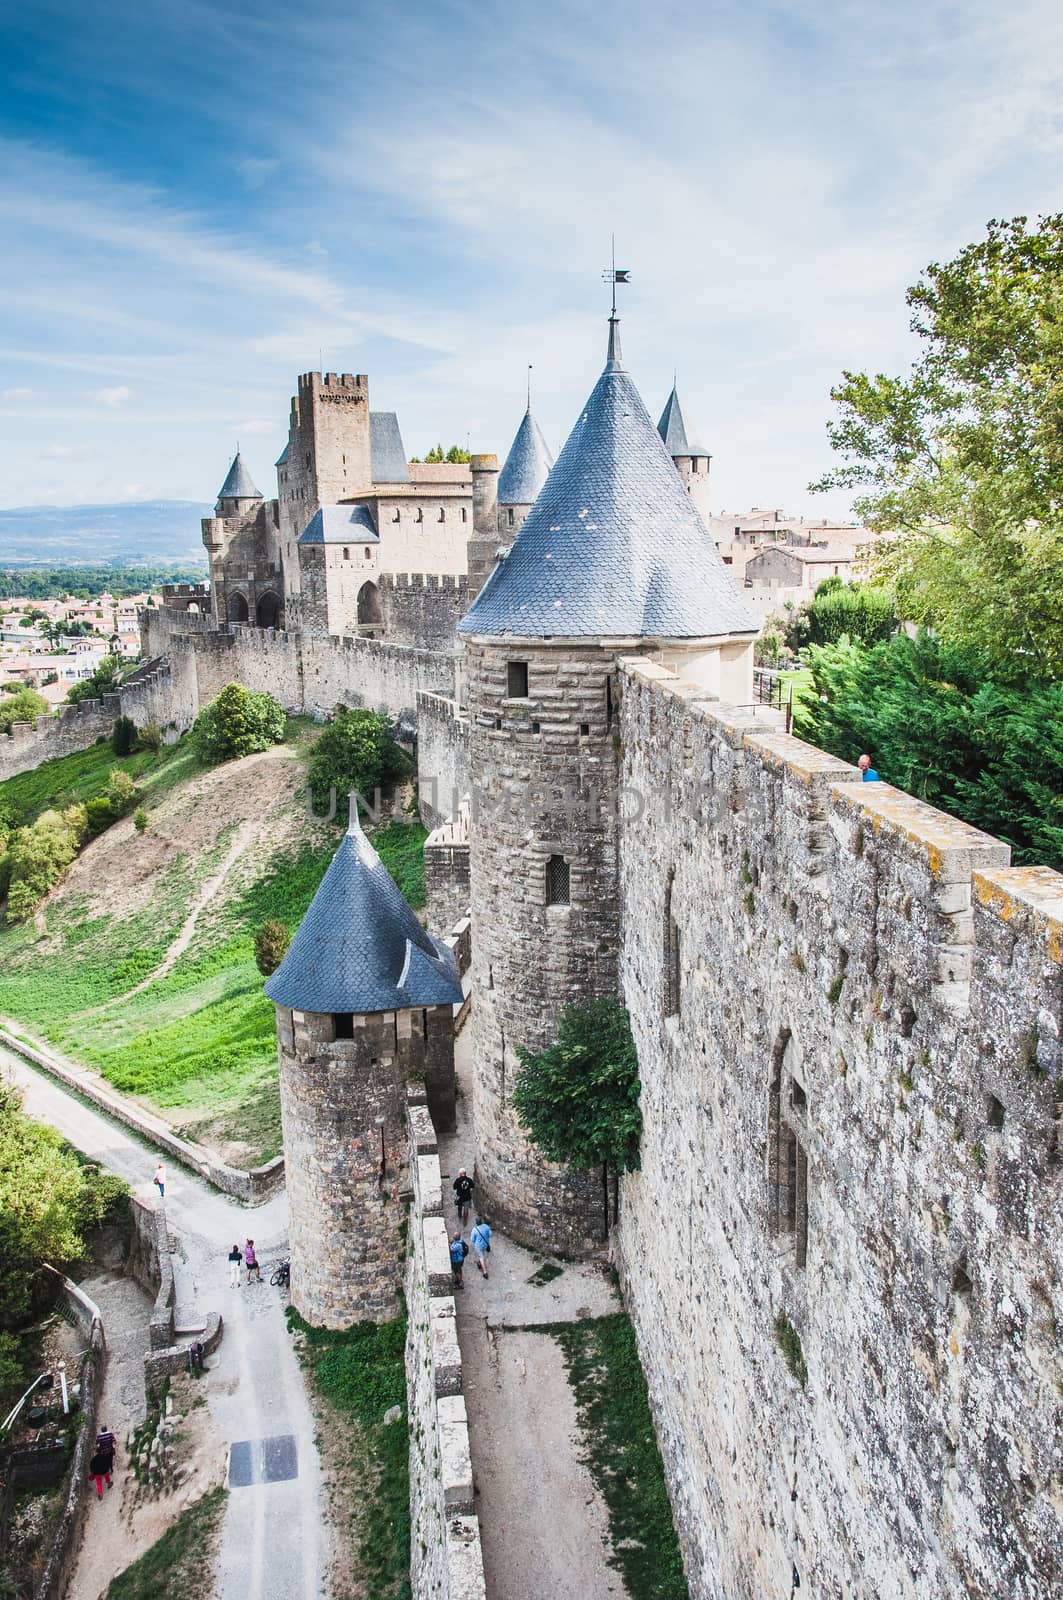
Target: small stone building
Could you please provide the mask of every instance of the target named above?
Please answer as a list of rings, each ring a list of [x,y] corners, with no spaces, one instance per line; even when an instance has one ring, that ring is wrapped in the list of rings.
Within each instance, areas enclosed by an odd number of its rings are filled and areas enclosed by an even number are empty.
[[[351,824],[281,965],[265,985],[276,1007],[282,1119],[289,1205],[292,1302],[311,1324],[341,1328],[362,1320],[385,1321],[398,1311],[402,1272],[401,1227],[405,1209],[400,1196],[408,1181],[404,1089],[409,1078],[423,1079],[437,1130],[454,1126],[453,1008],[463,997],[454,955],[421,925],[362,830],[352,796]]]
[[[219,493],[214,516],[201,521],[202,537],[209,559],[213,620],[221,627],[235,622],[272,629],[283,625],[283,597],[277,501],[265,502],[238,450]]]

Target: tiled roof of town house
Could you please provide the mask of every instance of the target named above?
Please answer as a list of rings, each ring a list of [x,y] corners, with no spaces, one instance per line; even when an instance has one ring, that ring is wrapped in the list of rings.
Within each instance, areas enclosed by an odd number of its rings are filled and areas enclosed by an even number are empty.
[[[461,634],[545,637],[625,637],[700,638],[729,634],[756,635],[758,626],[708,534],[633,383],[620,363],[619,342],[612,328],[608,362],[507,557],[498,564],[458,628]]]
[[[370,412],[370,442],[372,483],[377,484],[405,483],[410,479],[403,442],[396,412]]]
[[[534,502],[546,481],[553,464],[553,457],[529,406],[517,432],[498,479],[497,492],[498,503],[502,505],[529,505]]]
[[[320,506],[298,539],[299,544],[379,543],[379,538],[369,508],[364,504],[340,504]]]
[[[243,462],[241,454],[237,451],[222,487],[219,492],[218,499],[263,499],[262,493],[255,486],[248,470]]]
[[[681,408],[676,386],[674,385],[658,424],[658,431],[671,457],[710,457],[710,451],[690,436]]]
[[[462,990],[454,955],[422,926],[362,830],[352,798],[351,823],[280,966],[264,985],[267,996],[281,1006],[320,1013],[366,1013],[461,1002]]]

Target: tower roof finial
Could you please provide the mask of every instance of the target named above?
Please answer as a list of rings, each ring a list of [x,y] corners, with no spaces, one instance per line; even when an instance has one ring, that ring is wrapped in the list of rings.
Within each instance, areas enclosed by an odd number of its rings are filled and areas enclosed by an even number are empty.
[[[611,238],[611,268],[602,273],[603,279],[611,283],[611,308],[609,320],[609,339],[607,355],[607,365],[618,369],[622,362],[622,357],[619,334],[619,322],[616,303],[616,285],[620,283],[627,284],[630,280],[630,269],[617,269],[615,263],[615,234]]]

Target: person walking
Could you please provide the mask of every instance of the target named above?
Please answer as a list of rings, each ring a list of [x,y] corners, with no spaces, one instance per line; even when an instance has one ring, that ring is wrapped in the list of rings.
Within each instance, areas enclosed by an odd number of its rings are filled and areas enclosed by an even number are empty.
[[[241,1267],[244,1259],[243,1253],[238,1243],[234,1243],[228,1257],[229,1265],[229,1279],[231,1287],[239,1287]]]
[[[459,1221],[463,1224],[467,1222],[475,1186],[474,1182],[468,1175],[466,1170],[463,1166],[453,1184],[454,1195]]]
[[[160,1199],[163,1199],[165,1194],[165,1171],[161,1160],[157,1166],[153,1180],[158,1190]]]
[[[244,1253],[248,1285],[251,1281],[252,1271],[256,1275],[257,1281],[261,1283],[261,1272],[254,1249],[254,1240],[247,1238]]]
[[[465,1258],[468,1253],[468,1246],[462,1237],[461,1233],[457,1232],[451,1239],[449,1249],[455,1289],[463,1289],[463,1266]]]
[[[470,1237],[470,1241],[474,1255],[474,1259],[484,1279],[490,1278],[486,1262],[486,1256],[490,1251],[490,1243],[492,1232],[486,1218],[478,1216]]]
[[[109,1489],[114,1481],[112,1477],[114,1462],[114,1435],[107,1429],[103,1434],[97,1437],[94,1452],[89,1465],[89,1475],[95,1482],[98,1499],[102,1499],[103,1481],[106,1480]],[[109,1446],[100,1442],[105,1438],[111,1441]]]

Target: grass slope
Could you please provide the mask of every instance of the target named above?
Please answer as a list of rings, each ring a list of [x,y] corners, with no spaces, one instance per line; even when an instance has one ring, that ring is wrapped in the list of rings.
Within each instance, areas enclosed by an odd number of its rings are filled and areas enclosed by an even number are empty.
[[[207,1600],[213,1589],[213,1554],[225,1505],[226,1489],[217,1487],[192,1504],[142,1556],[111,1582],[105,1600]]]
[[[155,873],[148,904],[132,915],[94,915],[85,898],[56,892],[46,909],[47,935],[42,937],[32,922],[0,929],[0,1012],[17,1019],[62,1051],[100,1071],[119,1090],[145,1098],[195,1136],[245,1164],[266,1160],[279,1151],[281,1135],[276,1065],[274,1008],[265,996],[253,952],[253,931],[269,917],[297,928],[339,843],[339,832],[309,822],[293,797],[288,807],[288,843],[261,861],[250,882],[227,884],[198,922],[192,942],[167,975],[134,996],[127,992],[160,965],[202,887],[230,848],[235,822],[220,829],[210,846],[179,856]],[[116,763],[108,747],[95,747],[0,785],[0,803],[18,804],[27,816],[93,785]],[[424,904],[422,826],[393,819],[373,837],[383,860],[414,905]],[[182,745],[138,775],[153,804],[205,771]],[[303,754],[306,729],[293,726],[292,754]],[[242,763],[232,765],[232,788],[240,788]]]

